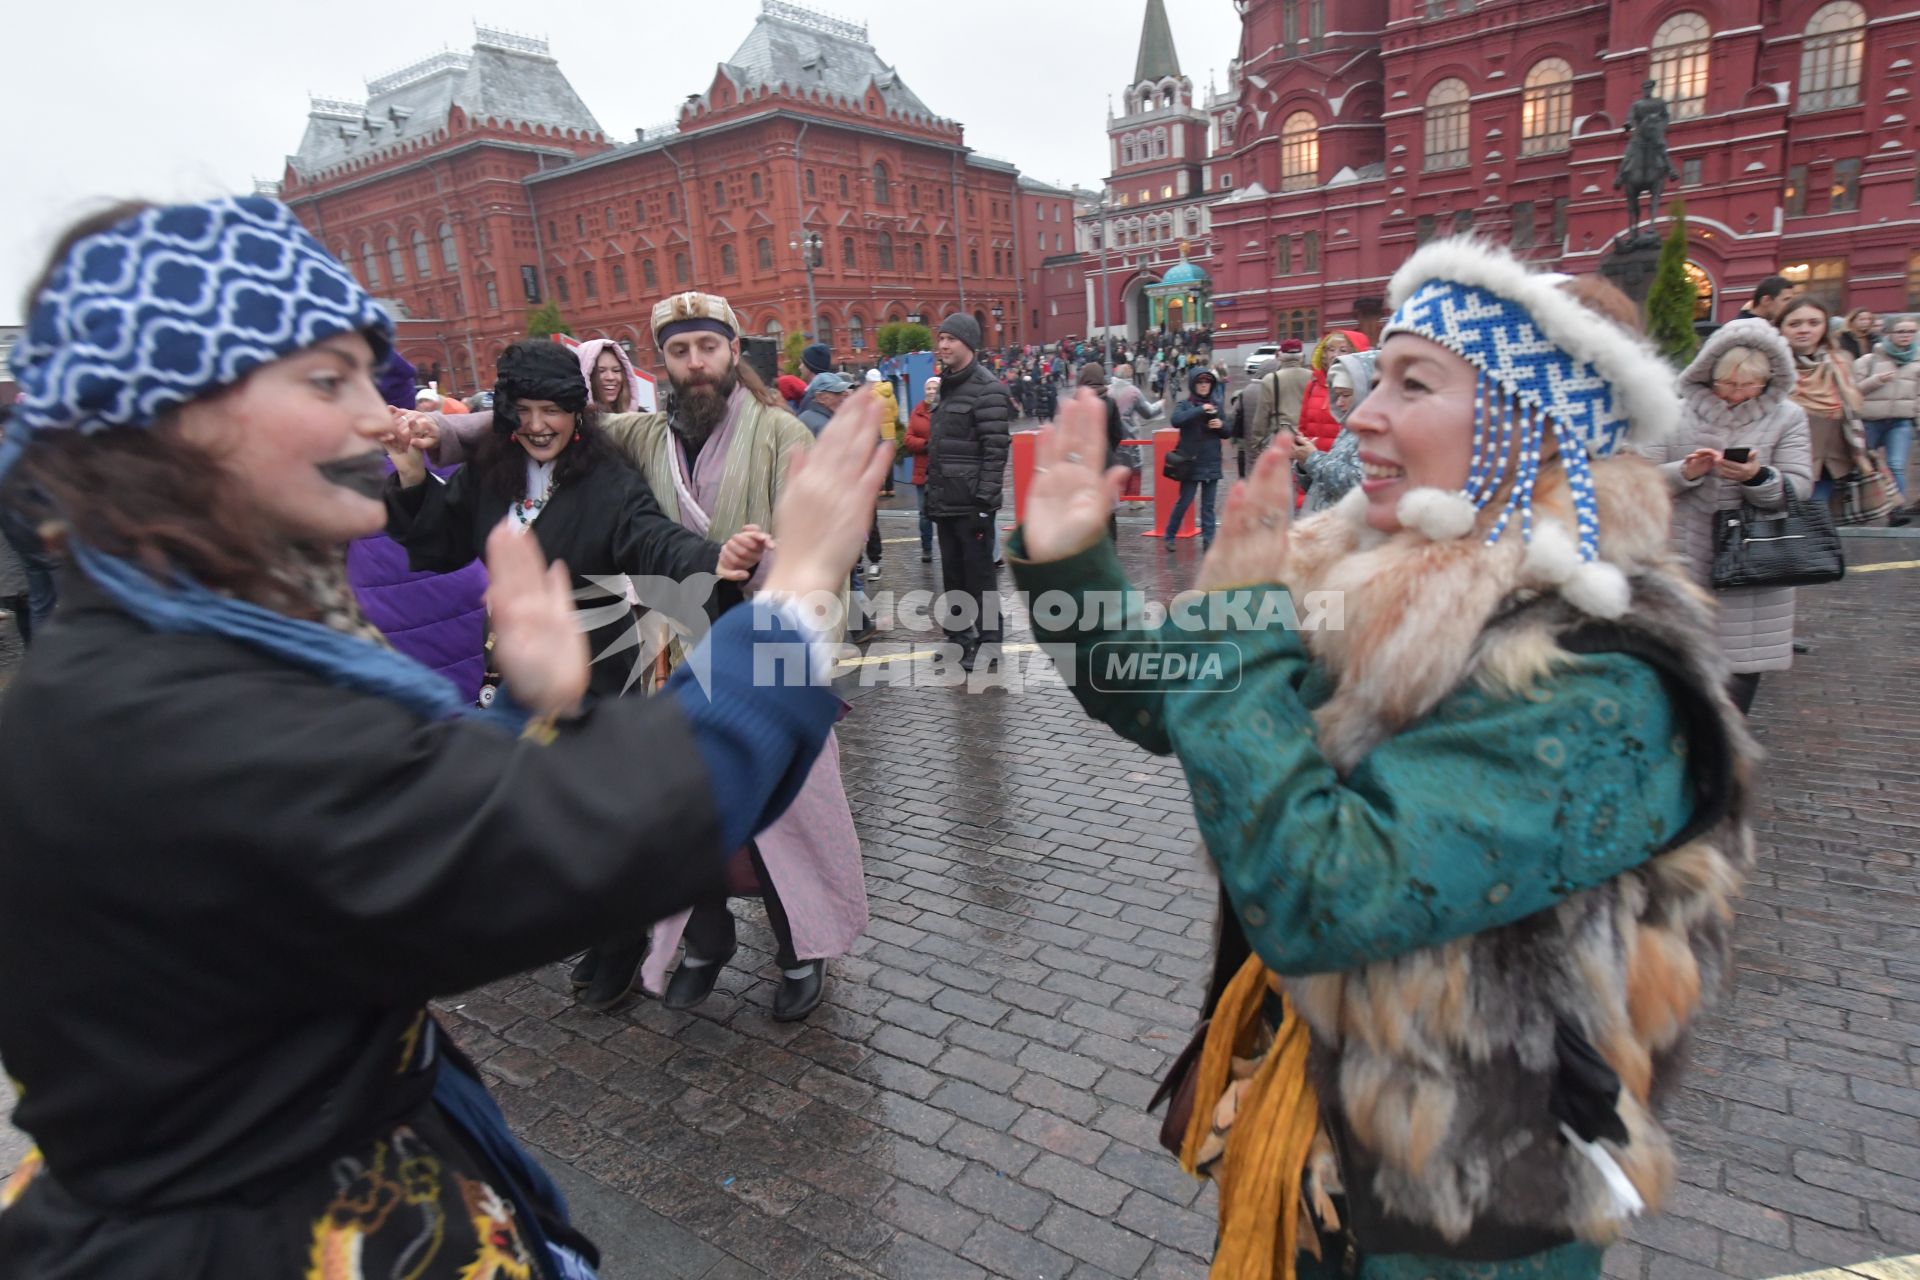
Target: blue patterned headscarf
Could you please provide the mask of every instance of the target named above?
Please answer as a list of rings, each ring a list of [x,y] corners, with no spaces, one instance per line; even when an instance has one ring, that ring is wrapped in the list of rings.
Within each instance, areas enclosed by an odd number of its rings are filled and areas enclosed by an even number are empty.
[[[36,299],[11,361],[20,392],[0,462],[1,476],[34,434],[65,429],[89,433],[117,426],[150,427],[171,409],[237,382],[254,369],[340,333],[362,332],[383,361],[393,346],[391,318],[282,203],[262,197],[224,197],[194,204],[154,207],[74,244]]]
[[[1591,565],[1598,557],[1599,521],[1588,459],[1611,455],[1624,443],[1659,439],[1676,427],[1679,409],[1672,370],[1630,332],[1602,317],[1558,286],[1565,278],[1539,273],[1503,251],[1472,240],[1445,240],[1421,248],[1395,275],[1389,289],[1395,312],[1382,331],[1382,343],[1395,334],[1414,334],[1448,348],[1473,366],[1479,374],[1473,456],[1463,496],[1478,511],[1494,498],[1508,479],[1513,483],[1487,541],[1496,543],[1517,514],[1525,541],[1533,540],[1533,497],[1547,432],[1553,432],[1574,503],[1580,560]],[[1518,458],[1510,477],[1509,456]]]

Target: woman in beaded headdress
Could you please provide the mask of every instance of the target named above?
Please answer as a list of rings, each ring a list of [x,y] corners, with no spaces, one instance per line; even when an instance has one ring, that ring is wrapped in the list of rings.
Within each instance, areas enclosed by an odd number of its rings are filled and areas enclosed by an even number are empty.
[[[1186,1080],[1193,1108],[1173,1135],[1185,1167],[1220,1184],[1216,1276],[1591,1280],[1632,1217],[1658,1209],[1674,1178],[1674,1154],[1655,1107],[1674,1084],[1688,1026],[1725,975],[1732,895],[1750,855],[1745,786],[1750,741],[1731,703],[1710,608],[1667,553],[1668,495],[1654,467],[1617,449],[1667,432],[1677,416],[1670,371],[1613,316],[1633,313],[1610,285],[1542,277],[1501,251],[1462,241],[1422,249],[1395,276],[1372,392],[1350,415],[1364,478],[1334,509],[1295,524],[1288,459],[1272,450],[1233,492],[1194,599],[1156,627],[1096,609],[1033,608],[1036,636],[1074,654],[1076,695],[1090,712],[1150,751],[1179,755],[1225,906],[1207,1029]],[[1037,477],[1008,558],[1023,589],[1081,600],[1127,586],[1101,530],[1121,477],[1101,474],[1098,407],[1076,403],[1040,445]],[[1113,664],[1144,649],[1182,654],[1194,676],[1164,687]]]
[[[780,814],[824,742],[840,706],[818,674],[831,652],[792,604],[737,610],[722,618],[660,698],[593,701],[565,568],[546,565],[535,540],[497,528],[486,542],[502,699],[483,716],[443,676],[391,649],[357,612],[342,567],[343,546],[383,525],[381,440],[393,423],[374,383],[392,343],[392,321],[282,204],[255,197],[164,207],[121,205],[72,229],[29,298],[27,329],[11,360],[21,391],[0,466],[73,565],[59,609],[8,689],[0,733],[0,806],[9,828],[0,868],[0,1054],[21,1097],[12,1118],[38,1146],[0,1190],[0,1276],[392,1276],[586,1280],[597,1256],[427,1003],[560,958],[641,918],[671,914],[724,888],[726,855]],[[885,465],[872,404],[861,402],[826,429],[789,485],[782,525],[805,539],[768,572],[777,599],[831,592],[850,572]],[[812,652],[814,675],[755,658],[761,639]]]

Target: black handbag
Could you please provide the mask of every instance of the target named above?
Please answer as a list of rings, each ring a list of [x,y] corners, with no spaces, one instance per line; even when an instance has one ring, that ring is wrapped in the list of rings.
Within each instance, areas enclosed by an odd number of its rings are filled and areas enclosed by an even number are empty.
[[[1841,580],[1846,570],[1841,542],[1825,504],[1795,494],[1789,481],[1782,477],[1785,510],[1763,510],[1749,504],[1717,512],[1711,583],[1717,589],[1810,585]]]
[[[1192,478],[1195,460],[1191,455],[1177,448],[1165,455],[1162,470],[1163,476],[1169,480],[1185,484]]]

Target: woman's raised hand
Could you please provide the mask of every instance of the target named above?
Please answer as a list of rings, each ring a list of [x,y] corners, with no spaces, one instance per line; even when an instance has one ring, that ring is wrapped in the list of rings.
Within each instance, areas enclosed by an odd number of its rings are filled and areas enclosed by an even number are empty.
[[[884,408],[876,394],[863,390],[845,400],[808,450],[793,459],[772,518],[781,548],[768,573],[765,590],[805,596],[820,592],[837,593],[845,584],[871,527],[879,488],[894,454],[890,443],[882,442],[879,434]]]
[[[564,715],[575,710],[589,687],[589,649],[573,605],[570,575],[563,562],[548,564],[536,538],[503,520],[488,537],[485,556],[490,579],[486,597],[494,637],[493,658],[514,701],[536,715]]]
[[[1083,389],[1061,406],[1055,425],[1041,431],[1037,449],[1037,460],[1022,525],[1025,554],[1031,562],[1045,562],[1067,558],[1084,550],[1106,536],[1108,521],[1128,479],[1127,467],[1105,467],[1108,448],[1105,403],[1091,390]]]
[[[1236,482],[1229,491],[1215,542],[1202,563],[1198,585],[1204,590],[1277,582],[1286,557],[1294,506],[1291,464],[1282,450],[1268,448],[1246,480]]]
[[[772,538],[758,526],[749,524],[744,526],[723,544],[718,559],[717,573],[720,578],[731,581],[745,581],[773,544]]]

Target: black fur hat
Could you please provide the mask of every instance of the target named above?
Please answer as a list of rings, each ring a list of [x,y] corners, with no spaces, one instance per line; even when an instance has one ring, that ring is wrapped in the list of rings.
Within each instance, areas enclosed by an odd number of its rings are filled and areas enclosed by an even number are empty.
[[[577,354],[565,345],[545,340],[527,340],[510,346],[499,359],[495,391],[493,428],[504,434],[513,434],[520,425],[517,401],[524,399],[550,401],[576,414],[586,407],[588,391]]]

